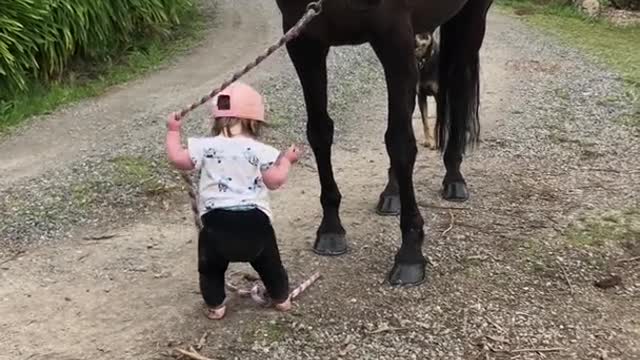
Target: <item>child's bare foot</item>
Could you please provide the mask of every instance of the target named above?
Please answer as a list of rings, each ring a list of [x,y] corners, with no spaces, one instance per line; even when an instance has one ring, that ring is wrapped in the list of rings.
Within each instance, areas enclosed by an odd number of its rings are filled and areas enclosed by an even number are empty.
[[[223,305],[216,308],[212,308],[208,307],[205,310],[205,314],[209,319],[214,320],[219,320],[223,318],[226,312],[226,307],[227,306]]]
[[[277,310],[285,312],[290,310],[292,306],[291,300],[288,297],[284,302],[280,303],[274,304],[274,306]]]

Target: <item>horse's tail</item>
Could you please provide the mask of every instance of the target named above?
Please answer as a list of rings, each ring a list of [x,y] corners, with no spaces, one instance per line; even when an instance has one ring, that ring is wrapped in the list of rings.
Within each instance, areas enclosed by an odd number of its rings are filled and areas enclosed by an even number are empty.
[[[440,27],[440,36],[439,87],[437,98],[436,142],[439,150],[444,152],[450,140],[455,150],[462,154],[468,145],[475,146],[479,140],[480,133],[479,110],[479,51],[483,40],[486,20],[486,12],[491,0],[479,1],[469,0],[458,14]]]

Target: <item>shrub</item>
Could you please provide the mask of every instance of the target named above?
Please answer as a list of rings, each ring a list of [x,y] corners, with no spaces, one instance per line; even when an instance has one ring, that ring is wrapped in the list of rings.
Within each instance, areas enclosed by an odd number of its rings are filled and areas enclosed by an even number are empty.
[[[33,78],[43,81],[58,77],[62,74],[70,60],[75,57],[92,60],[103,60],[127,47],[134,39],[144,36],[160,36],[167,35],[173,27],[179,23],[180,16],[191,6],[191,0],[0,0],[0,99],[5,98],[4,94],[26,89],[28,81]]]

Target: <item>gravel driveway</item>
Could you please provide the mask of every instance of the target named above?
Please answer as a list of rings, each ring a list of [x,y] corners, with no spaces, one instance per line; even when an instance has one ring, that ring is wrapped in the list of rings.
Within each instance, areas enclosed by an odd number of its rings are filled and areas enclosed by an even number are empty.
[[[175,173],[168,168],[163,154],[164,116],[198,97],[280,35],[279,15],[272,1],[220,0],[204,8],[216,16],[204,44],[161,71],[45,117],[0,142],[0,345],[0,359],[160,359],[173,355],[172,348],[201,344],[201,354],[217,359],[640,359],[640,261],[633,260],[640,256],[640,176],[638,131],[615,121],[630,110],[623,100],[624,89],[617,76],[583,55],[493,9],[482,57],[482,145],[462,163],[473,196],[465,205],[442,202],[437,195],[444,171],[439,155],[420,147],[415,176],[417,196],[428,230],[429,279],[421,288],[393,289],[383,283],[399,241],[398,219],[376,216],[373,207],[384,184],[388,161],[383,141],[386,118],[386,92],[381,68],[368,46],[335,48],[330,55],[330,108],[337,125],[334,164],[343,199],[342,216],[352,250],[342,258],[322,258],[309,251],[320,218],[319,189],[314,162],[308,153],[284,190],[273,194],[275,227],[292,282],[320,269],[324,277],[303,296],[289,315],[259,309],[248,300],[232,299],[228,316],[223,322],[208,322],[202,315],[196,275],[194,232],[186,200]],[[280,51],[245,79],[265,92],[274,126],[268,137],[281,146],[304,139],[304,110],[299,83],[284,51]],[[205,132],[205,108],[190,116],[186,133],[201,134]],[[622,284],[607,290],[592,285],[612,273],[622,276]],[[240,283],[247,266],[235,265],[230,270],[230,280]],[[419,141],[422,133],[416,111],[415,124]]]

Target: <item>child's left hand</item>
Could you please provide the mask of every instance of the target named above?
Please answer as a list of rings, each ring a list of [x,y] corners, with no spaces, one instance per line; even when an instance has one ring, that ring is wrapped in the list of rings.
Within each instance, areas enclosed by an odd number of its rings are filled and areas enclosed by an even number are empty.
[[[170,114],[168,119],[167,122],[167,129],[170,131],[180,131],[181,126],[181,122],[178,116],[178,113],[175,112]]]
[[[294,145],[291,145],[284,154],[283,157],[288,159],[291,164],[295,164],[298,160],[300,151],[299,148]]]

